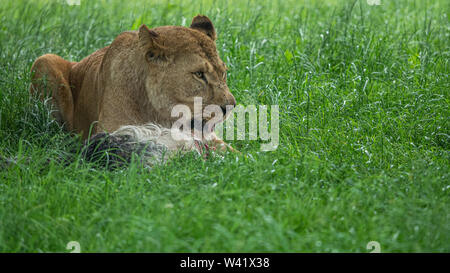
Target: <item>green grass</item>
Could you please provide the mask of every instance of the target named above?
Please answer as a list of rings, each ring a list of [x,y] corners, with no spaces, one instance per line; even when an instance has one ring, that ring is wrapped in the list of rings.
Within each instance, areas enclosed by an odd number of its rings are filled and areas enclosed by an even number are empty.
[[[381,0],[381,6],[370,6],[364,1],[235,1],[134,1],[82,1],[82,6],[68,6],[56,1],[0,0],[0,252],[67,252],[66,245],[69,241],[79,241],[83,252],[365,252],[368,241],[379,241],[382,252],[450,252],[450,153],[450,79],[450,30],[448,1],[393,1]],[[190,154],[149,171],[134,163],[124,169],[109,171],[84,162],[76,151],[80,141],[60,128],[51,118],[45,105],[28,97],[31,64],[40,54],[53,53],[75,62],[109,43],[120,33],[145,23],[149,26],[169,25],[188,25],[192,17],[199,13],[209,15],[218,30],[217,48],[229,68],[228,83],[238,102],[243,105],[278,104],[280,108],[280,147],[274,152],[260,152],[258,141],[233,141],[243,155],[228,155],[204,161]],[[60,157],[72,158],[68,164],[62,163]]]

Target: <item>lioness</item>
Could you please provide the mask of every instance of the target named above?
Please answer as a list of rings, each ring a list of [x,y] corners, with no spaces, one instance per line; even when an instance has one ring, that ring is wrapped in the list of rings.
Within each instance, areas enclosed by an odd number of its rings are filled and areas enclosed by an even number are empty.
[[[32,67],[32,81],[29,93],[39,95],[41,99],[45,99],[47,89],[51,99],[51,103],[55,109],[54,116],[67,130],[82,134],[83,139],[100,132],[113,132],[125,125],[140,125],[152,123],[169,129],[178,117],[171,117],[171,110],[175,105],[184,104],[194,113],[194,97],[202,97],[204,107],[210,104],[219,105],[224,113],[227,105],[235,106],[236,102],[226,83],[226,66],[218,55],[215,44],[216,31],[209,17],[198,15],[193,18],[190,28],[178,26],[164,26],[150,29],[144,24],[137,31],[122,32],[110,45],[95,52],[79,62],[71,62],[52,54],[43,55],[36,60]],[[210,143],[224,145],[224,142],[211,132]]]

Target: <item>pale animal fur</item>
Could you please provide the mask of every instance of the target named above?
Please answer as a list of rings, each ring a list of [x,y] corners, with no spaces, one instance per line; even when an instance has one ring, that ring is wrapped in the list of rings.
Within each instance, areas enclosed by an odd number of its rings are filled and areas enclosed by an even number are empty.
[[[180,131],[176,129],[170,129],[162,127],[156,124],[150,123],[146,123],[148,124],[137,126],[129,125],[121,127],[110,135],[126,135],[131,137],[131,141],[142,143],[152,142],[163,145],[167,148],[168,151],[197,151],[198,149],[197,145],[202,141],[192,136],[187,135]]]
[[[100,133],[87,140],[85,148],[83,151],[84,158],[89,161],[98,163],[109,168],[113,168],[125,165],[131,162],[133,155],[136,155],[138,160],[146,167],[151,167],[159,163],[164,163],[173,156],[193,152],[199,155],[206,156],[210,153],[209,148],[203,141],[189,134],[188,135],[177,129],[168,129],[152,123],[142,125],[131,125],[123,126],[112,133]]]

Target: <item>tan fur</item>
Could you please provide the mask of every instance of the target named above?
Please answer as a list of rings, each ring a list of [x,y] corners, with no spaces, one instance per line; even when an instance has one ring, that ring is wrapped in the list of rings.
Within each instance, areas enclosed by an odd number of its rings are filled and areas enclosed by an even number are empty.
[[[93,53],[79,62],[69,62],[56,55],[49,54],[39,57],[32,66],[33,77],[30,92],[38,94],[43,100],[47,89],[56,109],[55,118],[69,130],[82,134],[83,138],[87,138],[92,127],[91,135],[103,131],[112,132],[125,125],[138,125],[153,123],[169,128],[176,119],[170,117],[172,107],[177,104],[185,104],[193,111],[193,97],[202,97],[204,106],[212,103],[221,106],[237,104],[226,83],[226,66],[218,56],[215,43],[216,33],[212,23],[207,16],[195,16],[189,28],[177,26],[164,26],[150,29],[143,24],[138,31],[123,32],[108,46]],[[208,83],[193,74],[198,71],[203,71]],[[215,139],[219,144],[224,141]]]

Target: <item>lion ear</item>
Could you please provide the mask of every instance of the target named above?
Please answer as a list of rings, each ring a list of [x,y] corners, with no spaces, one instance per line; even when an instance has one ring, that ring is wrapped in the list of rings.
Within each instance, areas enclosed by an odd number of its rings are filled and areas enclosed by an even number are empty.
[[[161,38],[158,33],[150,29],[144,24],[139,28],[138,37],[139,35],[139,46],[145,55],[147,60],[151,61],[152,60],[161,59],[164,55],[164,46],[161,45]]]
[[[217,38],[215,29],[211,20],[206,16],[200,15],[198,15],[193,18],[190,28],[198,30],[209,36],[214,42]]]

